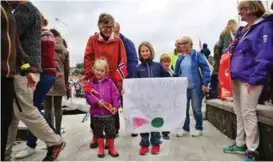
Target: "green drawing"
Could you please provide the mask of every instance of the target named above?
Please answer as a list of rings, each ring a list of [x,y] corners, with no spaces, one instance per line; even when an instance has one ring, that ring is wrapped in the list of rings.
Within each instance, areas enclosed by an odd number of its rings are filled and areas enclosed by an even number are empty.
[[[163,118],[159,117],[156,118],[155,118],[151,121],[151,125],[156,128],[159,128],[163,126],[164,122]]]

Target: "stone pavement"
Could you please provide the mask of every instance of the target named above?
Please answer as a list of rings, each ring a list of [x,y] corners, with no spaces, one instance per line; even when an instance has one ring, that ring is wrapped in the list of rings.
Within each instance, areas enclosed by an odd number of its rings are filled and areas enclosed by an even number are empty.
[[[131,137],[129,132],[126,132],[123,118],[121,112],[121,125],[120,136],[116,140],[116,148],[120,153],[120,157],[116,158],[113,158],[108,155],[102,159],[97,158],[97,149],[89,149],[89,143],[92,137],[92,134],[89,127],[89,121],[82,123],[81,122],[85,114],[77,115],[65,115],[63,118],[63,125],[65,132],[62,137],[66,140],[67,144],[65,148],[61,153],[57,161],[107,161],[111,160],[118,161],[202,161],[243,161],[243,155],[224,154],[221,149],[234,143],[235,142],[229,139],[209,123],[204,120],[204,135],[200,137],[182,137],[178,138],[173,133],[170,140],[163,140],[163,144],[161,146],[161,153],[158,155],[147,154],[146,156],[142,156],[138,155],[140,137]],[[39,140],[36,154],[23,160],[30,161],[35,161],[42,160],[46,153],[46,151],[41,148],[44,144]],[[16,145],[13,152],[14,153],[25,147],[25,141]],[[191,118],[191,128],[194,128],[194,120]]]

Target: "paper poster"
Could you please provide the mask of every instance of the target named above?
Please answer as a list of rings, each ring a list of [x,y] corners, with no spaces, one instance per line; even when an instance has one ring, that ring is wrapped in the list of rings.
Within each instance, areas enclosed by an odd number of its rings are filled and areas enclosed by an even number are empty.
[[[152,78],[130,79],[125,79],[123,82],[123,88],[125,92],[123,97],[123,101],[124,115],[126,123],[126,129],[131,132],[132,131],[136,133],[142,133],[156,131],[169,131],[174,130],[178,128],[182,128],[185,120],[186,114],[186,101],[187,87],[188,83],[186,78],[178,77],[180,78]]]

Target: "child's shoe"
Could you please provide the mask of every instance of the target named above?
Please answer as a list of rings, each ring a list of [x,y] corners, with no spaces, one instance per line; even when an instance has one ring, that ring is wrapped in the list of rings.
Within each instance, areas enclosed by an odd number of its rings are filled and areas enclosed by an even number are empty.
[[[119,155],[119,154],[116,150],[114,144],[114,139],[107,139],[108,146],[109,152],[109,154],[113,157],[118,157]]]
[[[167,132],[163,132],[162,135],[163,139],[168,140],[170,139],[169,134]]]
[[[140,155],[146,155],[149,151],[149,147],[147,146],[141,146],[139,152]]]
[[[155,155],[159,154],[160,152],[160,145],[156,145],[152,146],[152,148],[151,153]]]
[[[99,158],[103,158],[105,156],[104,147],[104,138],[99,138],[97,139],[98,147],[98,156]]]
[[[97,148],[98,147],[97,140],[97,139],[94,135],[93,138],[90,143],[90,148]]]

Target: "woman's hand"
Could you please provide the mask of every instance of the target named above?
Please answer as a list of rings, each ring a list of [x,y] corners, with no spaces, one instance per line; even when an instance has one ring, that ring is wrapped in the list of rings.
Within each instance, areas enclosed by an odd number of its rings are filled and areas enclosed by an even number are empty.
[[[201,89],[203,92],[206,92],[208,88],[208,87],[203,85]]]

